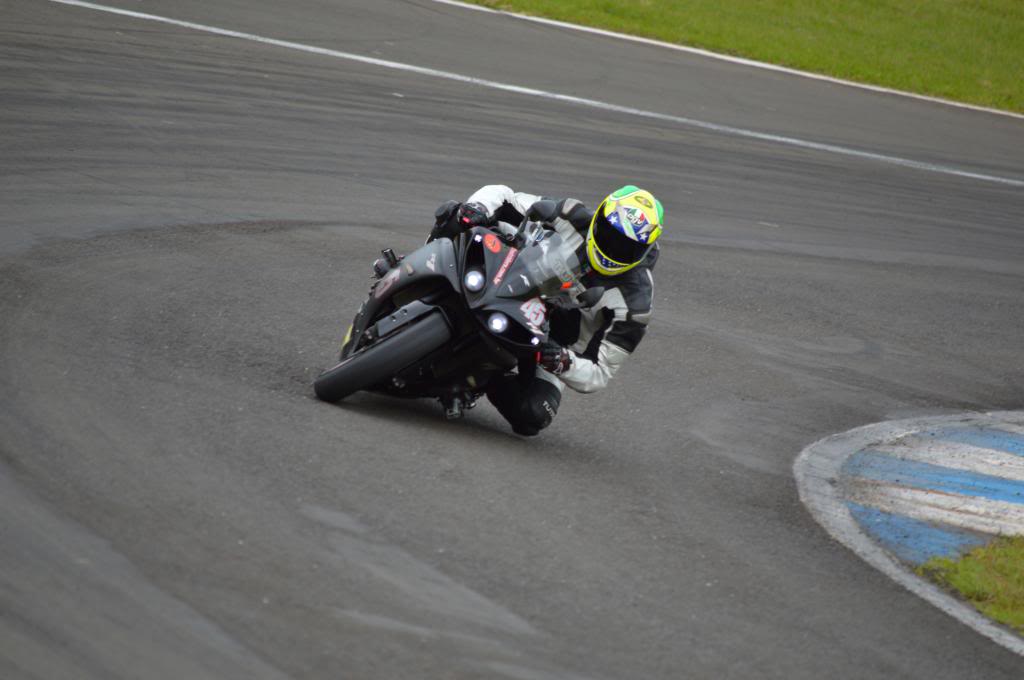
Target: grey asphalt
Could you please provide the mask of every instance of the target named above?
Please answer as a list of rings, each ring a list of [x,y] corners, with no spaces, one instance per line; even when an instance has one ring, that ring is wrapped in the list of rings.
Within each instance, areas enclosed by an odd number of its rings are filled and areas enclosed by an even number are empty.
[[[0,678],[822,678],[1020,678],[1024,661],[908,593],[827,537],[799,502],[790,466],[801,448],[827,434],[890,418],[968,410],[1015,409],[1024,401],[1024,190],[1006,186],[776,145],[39,1],[0,0],[0,530]],[[592,202],[629,180],[662,197],[670,220],[657,272],[655,321],[635,356],[602,394],[567,396],[555,425],[534,440],[515,437],[487,404],[449,425],[435,404],[359,395],[337,407],[316,402],[308,383],[334,359],[338,339],[367,288],[370,263],[381,246],[408,252],[423,240],[435,204],[490,182]],[[124,3],[133,10],[720,123],[1024,179],[1024,121],[843,87],[419,0],[167,2]]]

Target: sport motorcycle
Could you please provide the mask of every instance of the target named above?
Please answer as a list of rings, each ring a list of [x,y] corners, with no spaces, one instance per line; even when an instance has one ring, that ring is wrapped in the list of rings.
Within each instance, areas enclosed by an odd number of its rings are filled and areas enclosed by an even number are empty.
[[[490,381],[513,372],[522,362],[539,361],[540,348],[548,341],[552,309],[593,306],[604,292],[598,288],[585,289],[580,282],[581,264],[572,241],[544,225],[555,216],[553,203],[535,204],[519,227],[502,232],[482,227],[469,228],[453,238],[437,238],[401,259],[389,249],[382,250],[383,265],[343,339],[339,363],[318,376],[313,384],[317,398],[334,403],[360,390],[407,398],[438,398],[448,419],[460,418],[484,394]]]

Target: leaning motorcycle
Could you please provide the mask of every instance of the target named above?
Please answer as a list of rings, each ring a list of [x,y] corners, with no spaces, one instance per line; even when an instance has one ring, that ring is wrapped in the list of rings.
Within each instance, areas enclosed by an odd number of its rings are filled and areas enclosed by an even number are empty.
[[[344,337],[339,363],[321,374],[313,383],[317,398],[333,403],[361,390],[408,398],[434,397],[441,402],[446,418],[459,418],[485,392],[490,381],[513,371],[523,361],[535,361],[550,329],[549,314],[553,307],[584,307],[600,290],[586,291],[579,282],[580,262],[573,246],[557,232],[527,218],[514,233],[507,235],[481,227],[470,228],[452,239],[438,237],[400,260],[389,249],[382,252],[390,269],[375,281]]]

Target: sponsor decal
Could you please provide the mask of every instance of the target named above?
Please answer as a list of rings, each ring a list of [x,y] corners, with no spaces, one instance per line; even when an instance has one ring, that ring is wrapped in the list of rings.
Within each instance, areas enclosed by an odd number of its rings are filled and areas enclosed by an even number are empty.
[[[637,208],[626,208],[625,211],[627,219],[634,228],[638,230],[648,225],[649,221],[643,211]]]
[[[495,234],[487,234],[484,238],[484,246],[493,253],[496,253],[500,252],[502,246],[500,241]]]
[[[493,285],[497,286],[501,281],[507,272],[508,269],[517,256],[519,251],[515,248],[511,248],[499,268],[493,280]]]
[[[436,266],[437,254],[433,253],[428,259],[424,265],[432,272],[436,272]]]

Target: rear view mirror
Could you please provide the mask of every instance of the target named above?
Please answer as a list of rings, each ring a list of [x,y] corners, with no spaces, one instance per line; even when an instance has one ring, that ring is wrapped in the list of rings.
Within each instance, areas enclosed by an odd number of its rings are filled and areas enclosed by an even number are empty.
[[[550,200],[541,200],[534,203],[528,208],[526,216],[529,220],[546,223],[554,221],[559,215],[558,206],[557,202]]]

